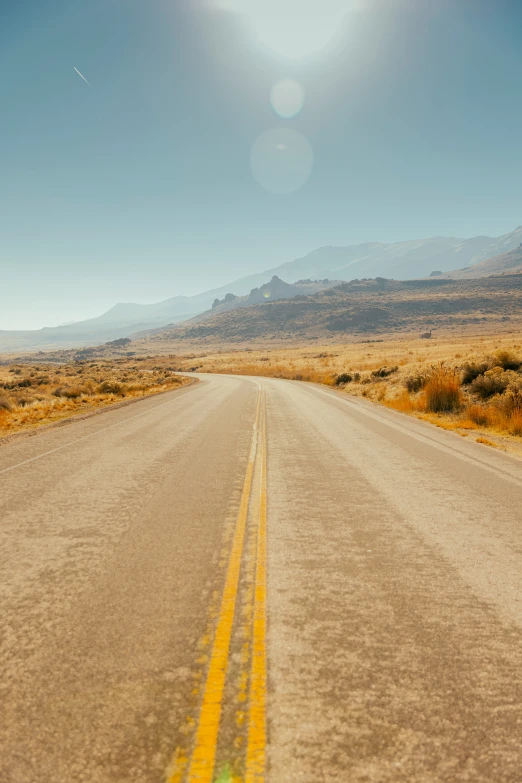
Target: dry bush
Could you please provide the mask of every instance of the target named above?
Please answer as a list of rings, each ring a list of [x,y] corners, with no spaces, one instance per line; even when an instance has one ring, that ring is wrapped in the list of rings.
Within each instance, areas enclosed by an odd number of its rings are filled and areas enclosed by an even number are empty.
[[[486,438],[482,437],[477,437],[475,442],[482,444],[487,445],[494,448],[498,448],[497,444],[490,440]]]
[[[478,377],[483,375],[491,368],[491,364],[488,362],[482,362],[478,363],[469,363],[464,366],[462,376],[462,384],[465,385],[471,384]]]
[[[465,420],[460,425],[466,427],[470,422],[472,425],[490,428],[517,436],[522,436],[522,390],[514,386],[492,404],[485,406],[478,404],[470,404],[465,411]]]
[[[17,395],[15,398],[15,403],[17,407],[23,408],[28,406],[36,402],[36,398],[26,395]]]
[[[522,436],[522,411],[519,410],[512,413],[509,419],[509,426],[508,431],[513,435],[518,436]]]
[[[492,424],[494,416],[491,410],[480,405],[472,404],[465,411],[465,417],[470,421],[479,426],[487,426]]]
[[[499,349],[494,355],[495,365],[501,367],[505,370],[518,370],[522,366],[522,362],[512,351],[505,349]]]
[[[11,399],[5,396],[1,396],[0,399],[0,410],[10,412],[14,409],[14,405]]]
[[[497,406],[500,409],[504,415],[509,416],[522,412],[522,388],[518,385],[512,384],[508,389],[505,395],[498,401]]]
[[[426,410],[433,413],[452,412],[460,410],[462,406],[462,395],[460,386],[460,380],[454,372],[441,368],[432,374],[424,389],[425,401]]]
[[[471,382],[470,387],[471,392],[476,395],[481,399],[487,399],[497,394],[501,394],[506,391],[510,380],[500,368],[495,368],[500,371],[490,370],[484,375],[480,375]]]
[[[76,399],[80,398],[83,394],[91,394],[92,390],[90,386],[75,386],[65,387],[61,386],[56,388],[53,392],[53,396],[69,399]]]
[[[76,399],[82,396],[84,390],[79,386],[72,386],[74,387],[69,387],[63,390],[62,396],[68,399]]]
[[[406,413],[411,413],[419,409],[419,403],[410,397],[407,391],[403,391],[399,396],[385,401],[386,405],[398,411]]]
[[[388,367],[384,366],[371,372],[371,376],[375,378],[385,378],[397,372],[399,368],[396,366],[392,367]]]
[[[404,380],[404,384],[408,392],[412,393],[416,393],[422,390],[425,386],[428,380],[428,376],[421,374],[409,376]]]
[[[153,357],[147,357],[137,370],[134,358],[131,366],[127,360],[105,360],[96,362],[67,364],[56,364],[51,368],[39,365],[24,365],[23,373],[18,367],[8,367],[0,365],[0,388],[9,387],[10,393],[0,395],[0,435],[54,421],[109,404],[127,395],[129,386],[122,382],[124,377],[128,379],[133,387],[132,395],[138,397],[148,394],[154,394],[186,384],[187,380],[178,376],[167,374],[163,359],[154,358],[157,372],[163,372],[163,376],[154,375],[150,372]]]
[[[83,384],[80,388],[81,388],[81,394],[89,396],[95,394],[96,390],[96,388],[95,384],[91,381],[87,381],[87,382]]]
[[[115,381],[105,380],[100,385],[98,388],[98,394],[105,394],[124,395],[125,391],[124,385]]]
[[[176,357],[177,366],[184,370],[195,363],[205,372],[253,375],[309,380],[338,386],[347,393],[368,398],[405,413],[420,416],[449,429],[476,429],[484,427],[507,433],[515,433],[519,424],[518,414],[509,409],[512,389],[522,382],[522,375],[513,371],[521,352],[520,337],[499,338],[499,334],[483,337],[464,337],[460,334],[428,343],[407,336],[373,345],[368,342],[315,345],[312,349],[309,343],[299,346],[272,346],[269,354],[265,345],[258,350],[232,349]],[[445,363],[460,360],[460,366],[453,372]],[[478,394],[471,390],[471,384],[478,378]],[[397,371],[389,375],[380,371],[396,367]],[[492,404],[483,404],[479,401],[492,399]]]

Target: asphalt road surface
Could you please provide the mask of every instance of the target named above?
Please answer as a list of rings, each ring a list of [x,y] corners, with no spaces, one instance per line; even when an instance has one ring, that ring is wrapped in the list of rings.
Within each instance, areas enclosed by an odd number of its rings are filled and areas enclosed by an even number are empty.
[[[168,783],[195,781],[390,783],[521,783],[522,775],[522,463],[488,447],[325,388],[274,379],[203,376],[196,385],[12,442],[0,448],[0,782],[5,783]]]

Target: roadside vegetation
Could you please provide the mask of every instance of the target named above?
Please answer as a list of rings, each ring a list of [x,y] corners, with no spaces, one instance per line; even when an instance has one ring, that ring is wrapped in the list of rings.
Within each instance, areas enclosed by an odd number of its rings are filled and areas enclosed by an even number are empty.
[[[522,438],[522,355],[505,349],[501,349],[488,356],[481,357],[479,361],[472,361],[459,366],[450,366],[443,363],[428,369],[423,376],[405,378],[403,393],[386,394],[381,401],[399,411],[422,414],[436,414],[440,419],[437,423],[448,428],[467,430],[487,429]]]
[[[21,363],[0,365],[0,436],[35,427],[99,409],[126,400],[130,400],[174,389],[189,382],[186,378],[176,375],[166,358],[133,357],[132,360],[125,358],[97,361],[74,362],[69,364],[47,363]]]
[[[338,345],[278,349],[261,351],[243,350],[213,354],[194,354],[176,359],[183,369],[275,377],[326,384],[349,394],[364,397],[402,412],[426,419],[442,427],[458,431],[463,435],[475,433],[479,442],[496,443],[480,437],[481,432],[512,438],[522,438],[522,335],[513,334],[500,337],[461,338],[455,337],[427,340],[414,338],[389,341],[380,340]]]
[[[393,340],[370,340],[353,343],[257,349],[245,348],[235,350],[200,352],[187,354],[78,357],[74,351],[46,355],[47,362],[0,364],[0,436],[91,411],[122,401],[170,390],[189,381],[176,372],[209,372],[263,376],[324,384],[350,395],[360,396],[407,414],[428,420],[438,426],[472,436],[482,444],[502,446],[519,443],[522,455],[522,334],[512,333],[499,336],[470,337],[448,336],[427,340],[409,337]]]

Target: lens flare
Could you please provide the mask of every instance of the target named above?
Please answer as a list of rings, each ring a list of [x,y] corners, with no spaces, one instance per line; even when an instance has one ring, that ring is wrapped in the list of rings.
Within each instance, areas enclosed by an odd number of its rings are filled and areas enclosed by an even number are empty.
[[[287,128],[281,128],[264,132],[254,143],[251,152],[250,164],[253,175],[260,185],[268,191],[281,194],[294,192],[304,185],[312,172],[313,164],[313,150],[307,139],[302,135]]]
[[[301,111],[304,101],[304,90],[300,83],[292,79],[284,79],[275,84],[271,89],[270,99],[273,110],[281,117],[286,119],[294,117]]]

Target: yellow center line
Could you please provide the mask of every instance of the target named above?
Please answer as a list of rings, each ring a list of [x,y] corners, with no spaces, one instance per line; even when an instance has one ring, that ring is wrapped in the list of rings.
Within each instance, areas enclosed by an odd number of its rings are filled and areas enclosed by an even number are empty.
[[[214,769],[219,728],[231,637],[235,611],[249,503],[252,486],[259,430],[261,393],[258,398],[251,450],[243,487],[240,504],[228,566],[225,584],[199,718],[194,747],[187,779],[188,783],[212,783]]]
[[[247,746],[245,783],[263,783],[265,779],[266,725],[267,656],[266,649],[266,602],[267,580],[266,572],[267,548],[266,538],[267,506],[267,493],[266,476],[267,472],[266,437],[266,404],[264,400],[260,436],[260,457],[261,465],[259,517],[255,585],[251,676],[248,737]]]

